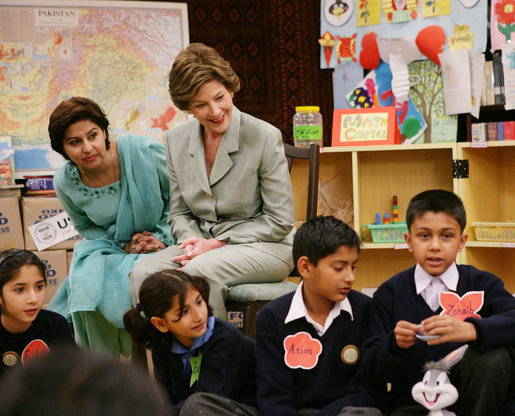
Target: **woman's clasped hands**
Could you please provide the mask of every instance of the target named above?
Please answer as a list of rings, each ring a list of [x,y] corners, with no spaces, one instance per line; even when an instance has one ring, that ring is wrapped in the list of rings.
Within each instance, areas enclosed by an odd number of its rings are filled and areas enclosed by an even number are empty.
[[[207,239],[200,237],[190,237],[183,241],[179,246],[179,248],[184,250],[183,254],[175,257],[172,260],[177,263],[184,267],[189,261],[195,257],[213,249],[220,248],[228,243],[212,238],[213,239]]]
[[[124,250],[129,254],[144,254],[159,251],[166,247],[160,240],[151,233],[147,231],[143,231],[140,233],[135,233],[130,241],[124,246]]]

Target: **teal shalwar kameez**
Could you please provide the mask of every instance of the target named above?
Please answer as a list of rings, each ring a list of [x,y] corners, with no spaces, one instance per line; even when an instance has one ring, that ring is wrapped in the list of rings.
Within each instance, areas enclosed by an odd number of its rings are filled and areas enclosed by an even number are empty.
[[[48,308],[64,315],[72,322],[76,341],[79,345],[94,350],[106,351],[115,355],[130,355],[132,342],[123,325],[123,314],[132,307],[129,291],[129,273],[138,259],[152,254],[127,254],[122,247],[138,232],[149,231],[167,246],[173,243],[167,219],[169,208],[169,184],[164,147],[150,138],[132,135],[118,137],[117,144],[121,180],[100,188],[89,188],[82,181],[76,166],[69,161],[55,173],[54,187],[61,203],[68,214],[73,225],[85,239],[74,246],[73,258],[68,277],[64,280]]]

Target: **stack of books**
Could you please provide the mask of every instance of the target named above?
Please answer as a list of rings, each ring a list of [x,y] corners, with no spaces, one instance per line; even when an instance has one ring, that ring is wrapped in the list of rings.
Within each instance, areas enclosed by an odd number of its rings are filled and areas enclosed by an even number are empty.
[[[515,140],[515,121],[501,121],[497,122],[474,123],[471,126],[471,141],[474,142],[494,141],[511,140]]]

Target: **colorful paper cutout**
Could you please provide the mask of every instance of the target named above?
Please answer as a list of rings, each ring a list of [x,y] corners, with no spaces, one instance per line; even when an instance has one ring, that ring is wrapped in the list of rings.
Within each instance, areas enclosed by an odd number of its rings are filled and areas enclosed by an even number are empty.
[[[43,340],[39,339],[35,339],[28,344],[24,349],[21,355],[21,360],[24,365],[31,360],[39,356],[51,352],[48,346]]]
[[[380,59],[376,33],[371,32],[363,36],[361,44],[361,50],[359,58],[359,61],[362,67],[367,70],[373,70],[379,65]]]
[[[336,27],[341,26],[347,22],[352,14],[354,7],[354,0],[325,0],[324,7],[324,15],[329,24]]]
[[[318,40],[323,49],[327,65],[329,67],[333,49],[335,44],[335,39],[332,34],[328,31],[326,31],[322,37]]]
[[[418,4],[417,0],[383,0],[383,11],[387,23],[398,23],[410,21],[416,19],[418,15]]]
[[[445,15],[449,15],[451,13],[450,0],[422,0],[422,17],[425,18]]]
[[[448,45],[450,50],[465,49],[471,49],[474,41],[474,34],[470,30],[469,25],[455,25],[454,29],[453,34],[448,40]]]
[[[337,61],[339,63],[346,61],[350,61],[357,62],[355,54],[355,47],[357,34],[355,33],[350,37],[343,37],[337,36],[338,44],[337,42],[336,50],[338,58]]]
[[[463,321],[468,318],[480,318],[482,317],[476,313],[482,308],[484,301],[484,291],[471,291],[466,293],[461,297],[455,293],[451,292],[441,292],[439,296],[440,304],[444,310],[439,315],[448,315],[459,320]]]
[[[446,41],[446,36],[444,30],[440,26],[436,25],[432,25],[425,28],[419,32],[416,38],[416,44],[420,52],[426,56],[432,61],[438,65],[440,65],[438,54],[442,52]]]
[[[293,335],[287,336],[284,340],[283,344],[285,352],[284,359],[286,365],[290,368],[295,369],[300,368],[306,370],[314,368],[318,362],[318,358],[322,351],[322,345],[319,340],[312,338],[309,333],[302,331]]]
[[[356,13],[356,26],[361,27],[359,26],[377,25],[381,23],[381,0],[359,0],[359,7]]]

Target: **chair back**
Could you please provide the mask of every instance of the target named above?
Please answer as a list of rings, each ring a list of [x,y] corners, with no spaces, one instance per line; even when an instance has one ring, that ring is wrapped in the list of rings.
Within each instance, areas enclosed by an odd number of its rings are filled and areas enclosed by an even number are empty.
[[[288,162],[288,168],[291,173],[294,159],[309,159],[308,190],[306,220],[317,217],[318,189],[320,154],[320,146],[316,144],[311,144],[310,148],[304,148],[296,147],[286,143],[284,143],[285,154]]]

